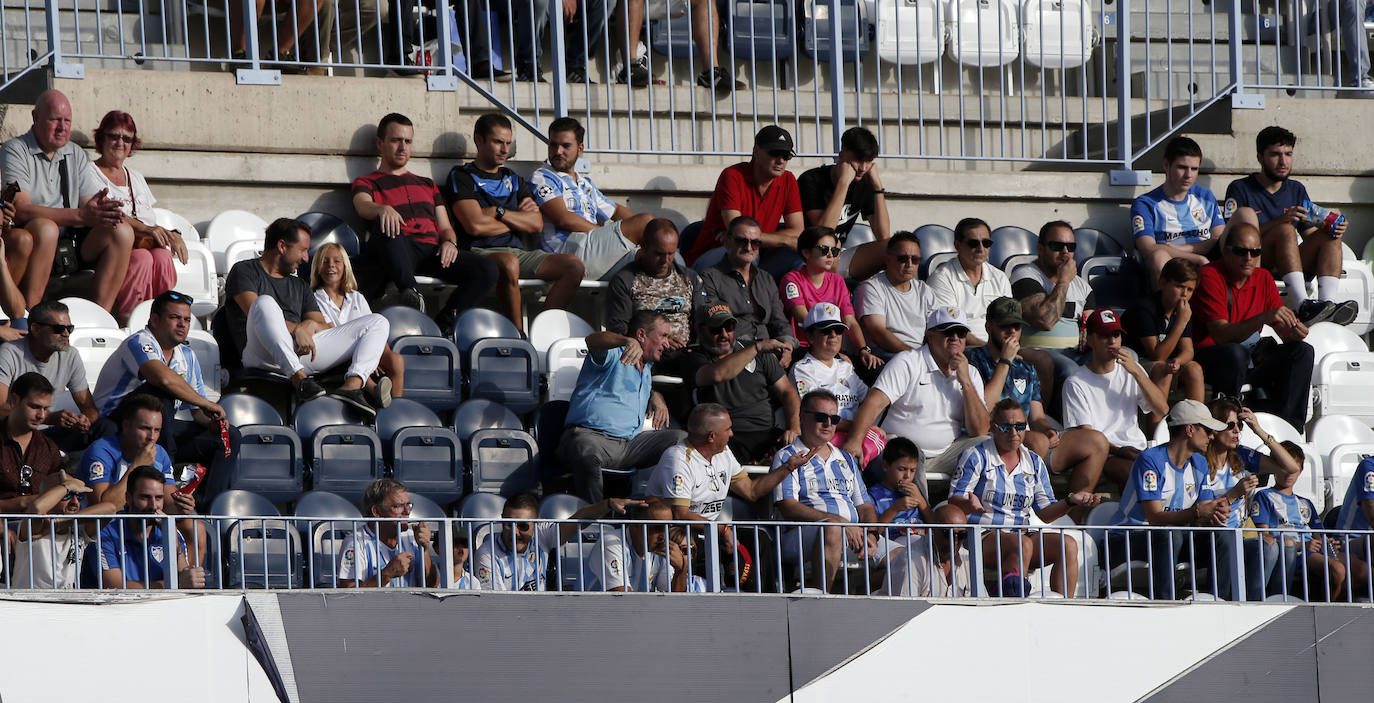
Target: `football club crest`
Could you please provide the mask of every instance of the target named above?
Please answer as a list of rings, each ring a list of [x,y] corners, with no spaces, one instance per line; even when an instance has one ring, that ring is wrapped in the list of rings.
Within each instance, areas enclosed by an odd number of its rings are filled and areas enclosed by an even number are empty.
[[[150,549],[150,556],[153,561],[160,563],[163,561],[164,555],[164,547],[161,545],[153,545]]]
[[[1027,383],[1027,379],[1022,378],[1013,379],[1013,387],[1017,394],[1024,394],[1026,391]]]

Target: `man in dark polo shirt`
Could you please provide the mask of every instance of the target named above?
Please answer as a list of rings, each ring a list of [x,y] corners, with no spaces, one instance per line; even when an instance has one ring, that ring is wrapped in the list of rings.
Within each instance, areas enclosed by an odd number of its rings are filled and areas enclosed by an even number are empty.
[[[782,366],[789,367],[793,350],[799,344],[792,335],[791,324],[783,309],[778,285],[774,277],[756,265],[759,255],[761,238],[759,223],[747,215],[738,217],[731,221],[725,239],[725,257],[718,263],[702,272],[702,289],[706,298],[719,301],[729,307],[738,325],[735,337],[744,344],[771,339],[787,342],[787,349],[783,351]]]
[[[10,412],[0,428],[0,513],[24,513],[40,491],[40,487],[47,485],[49,476],[57,473],[61,467],[61,456],[55,443],[39,431],[52,399],[53,387],[40,373],[31,372],[20,375],[11,385],[8,400]]]
[[[790,444],[800,433],[800,399],[779,360],[780,355],[790,351],[790,346],[781,340],[766,339],[743,345],[735,341],[736,318],[727,304],[717,301],[708,303],[699,332],[699,344],[690,348],[684,360],[684,379],[692,386],[695,403],[715,402],[725,407],[733,421],[733,436],[728,445],[742,464],[767,463],[773,451],[780,445]],[[774,419],[776,409],[782,409],[787,429],[780,429]]]
[[[496,265],[486,257],[460,248],[439,190],[431,179],[411,173],[407,169],[415,130],[409,117],[391,112],[378,123],[376,143],[380,159],[378,170],[354,180],[352,186],[354,208],[361,218],[370,222],[369,252],[379,257],[388,281],[396,285],[404,304],[424,311],[424,300],[416,286],[415,274],[435,277],[457,286],[436,318],[449,331],[458,314],[474,305],[494,287],[498,276]]]

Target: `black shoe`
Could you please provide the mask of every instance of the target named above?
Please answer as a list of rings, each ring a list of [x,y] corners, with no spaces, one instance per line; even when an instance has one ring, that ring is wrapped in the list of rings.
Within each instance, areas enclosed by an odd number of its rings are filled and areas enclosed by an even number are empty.
[[[566,82],[570,84],[584,84],[593,83],[588,78],[586,71],[582,69],[572,69],[568,71]]]
[[[295,390],[295,396],[297,404],[301,404],[308,401],[325,395],[325,391],[323,387],[313,379],[307,376],[300,383]]]
[[[453,334],[456,321],[459,316],[458,310],[454,309],[446,309],[439,312],[436,316],[436,321],[440,328],[442,337],[451,338]]]
[[[700,86],[710,88],[719,95],[728,94],[732,88],[737,91],[743,90],[744,86],[743,82],[733,81],[730,75],[721,67],[715,67],[708,70],[704,70],[697,76],[696,83]]]
[[[424,296],[416,288],[408,288],[400,292],[400,304],[406,306],[411,307],[422,313],[426,312]]]
[[[388,408],[393,399],[392,392],[393,384],[390,378],[383,376],[378,379],[369,395],[368,400],[374,408],[381,409]]]
[[[294,51],[289,50],[277,52],[276,62],[268,64],[268,68],[275,68],[284,74],[303,75],[306,73],[306,67],[299,64],[298,59]]]
[[[490,64],[480,64],[472,67],[468,74],[473,78],[480,80],[493,80],[497,82],[508,82],[512,79],[509,71],[498,69],[493,70]]]
[[[1329,302],[1310,299],[1301,304],[1297,311],[1297,317],[1307,327],[1329,319],[1334,311],[1335,305]]]
[[[648,59],[647,55],[630,62],[627,67],[622,67],[615,77],[615,82],[623,84],[629,84],[635,87],[644,87],[650,84],[651,76],[648,64]]]
[[[526,67],[518,67],[516,74],[516,80],[519,82],[528,82],[545,83],[546,81],[542,74],[532,68]]]
[[[1332,302],[1332,311],[1327,321],[1343,326],[1348,325],[1354,321],[1358,315],[1359,309],[1358,303],[1352,299],[1338,303]]]
[[[367,415],[371,416],[376,414],[376,410],[369,401],[366,394],[362,388],[349,390],[337,390],[329,395],[353,407]]]

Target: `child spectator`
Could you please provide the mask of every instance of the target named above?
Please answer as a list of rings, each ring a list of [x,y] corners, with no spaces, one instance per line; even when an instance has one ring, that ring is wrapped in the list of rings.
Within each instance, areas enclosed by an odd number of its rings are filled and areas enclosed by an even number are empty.
[[[870,499],[878,513],[877,521],[881,523],[902,524],[928,524],[938,522],[929,503],[914,482],[921,460],[920,451],[911,440],[901,437],[894,437],[882,453],[883,480],[869,488]],[[890,539],[901,541],[903,531],[914,537],[922,531],[918,529],[893,527],[888,529]]]
[[[1184,397],[1202,402],[1205,393],[1202,367],[1194,361],[1191,299],[1199,278],[1198,265],[1182,257],[1169,260],[1160,271],[1159,290],[1135,301],[1123,313],[1124,343],[1139,354],[1141,365],[1166,398],[1175,385],[1179,385]]]
[[[1297,465],[1297,472],[1276,475],[1275,487],[1262,489],[1256,495],[1250,514],[1257,529],[1281,528],[1260,532],[1265,550],[1282,548],[1280,560],[1267,580],[1269,592],[1293,593],[1305,596],[1307,600],[1322,599],[1332,601],[1339,597],[1345,581],[1346,569],[1337,544],[1309,531],[1323,529],[1319,513],[1310,499],[1294,495],[1293,487],[1301,474],[1304,452],[1298,445],[1286,441],[1281,444]],[[1297,585],[1302,575],[1306,576],[1307,588]],[[1352,567],[1361,561],[1352,554],[1350,560]]]

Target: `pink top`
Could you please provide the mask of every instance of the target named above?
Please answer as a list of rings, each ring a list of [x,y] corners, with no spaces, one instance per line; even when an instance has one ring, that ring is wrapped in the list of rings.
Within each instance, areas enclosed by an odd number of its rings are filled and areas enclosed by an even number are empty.
[[[842,315],[854,315],[850,293],[842,276],[832,272],[825,272],[821,286],[817,288],[811,282],[804,268],[785,273],[780,284],[781,297],[790,317],[790,308],[800,305],[809,311],[816,303],[829,302],[839,307]],[[798,322],[793,319],[792,324],[794,335],[799,340],[802,347],[810,346]]]

